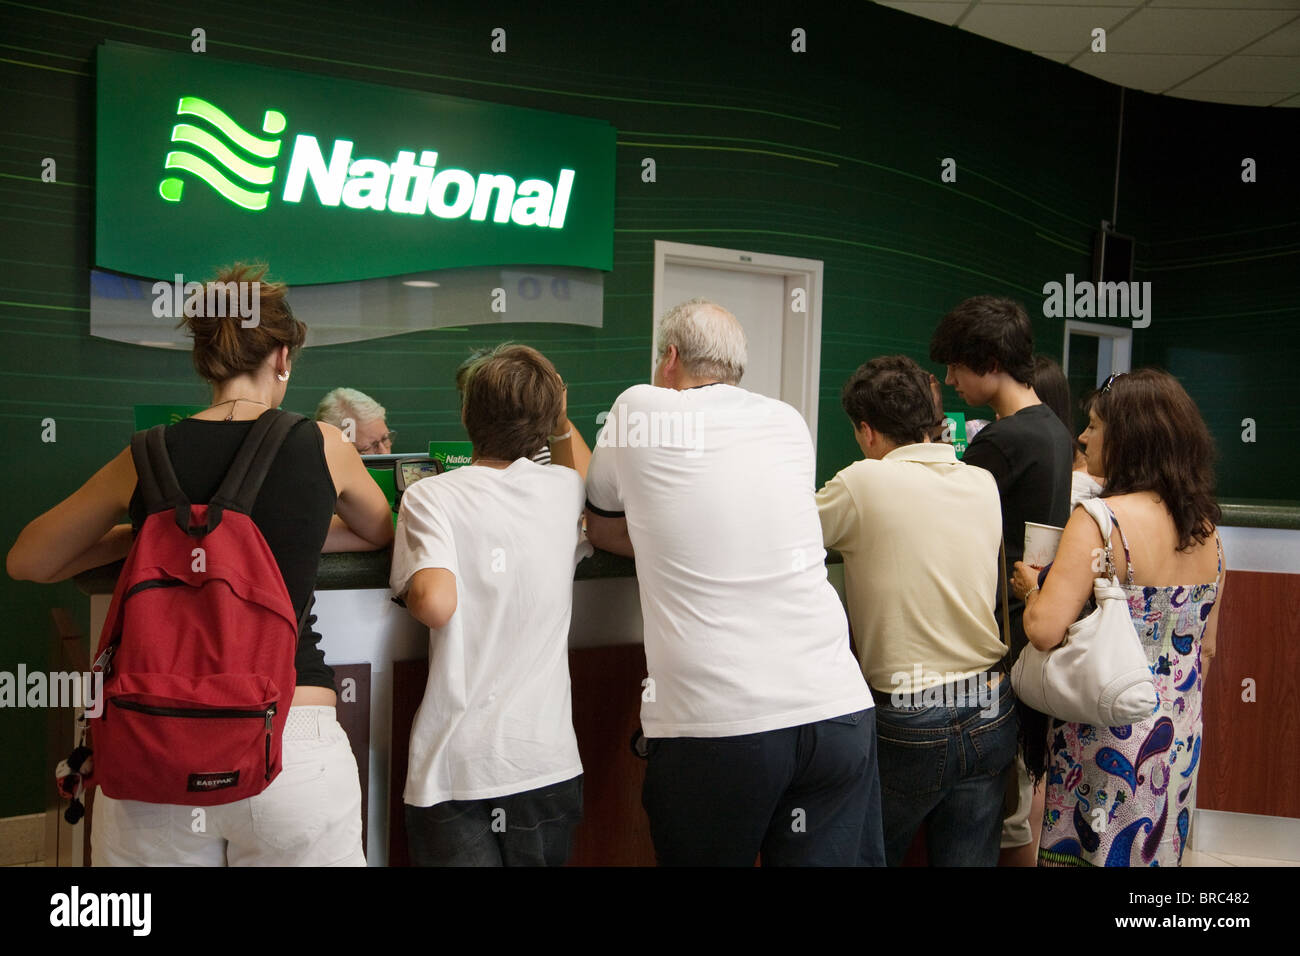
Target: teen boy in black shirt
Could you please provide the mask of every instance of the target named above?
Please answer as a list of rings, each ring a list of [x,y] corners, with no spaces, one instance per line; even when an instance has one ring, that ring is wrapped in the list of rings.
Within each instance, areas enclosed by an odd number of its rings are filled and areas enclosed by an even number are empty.
[[[1022,559],[1026,521],[1063,527],[1068,519],[1073,459],[1072,437],[1049,407],[1041,403],[1033,388],[1033,339],[1029,320],[1023,308],[1012,300],[980,295],[965,301],[943,317],[931,340],[930,358],[948,365],[946,381],[969,406],[991,406],[998,419],[981,430],[968,447],[962,461],[989,470],[997,482],[1001,500],[1007,567]],[[1012,660],[1027,644],[1022,621],[1024,603],[1011,597]]]
[[[991,296],[970,297],[943,317],[931,340],[930,359],[948,365],[946,381],[969,406],[991,406],[998,418],[980,431],[962,456],[964,463],[984,468],[994,476],[1000,493],[1007,569],[1023,558],[1025,521],[1063,527],[1068,520],[1073,459],[1073,437],[1049,407],[1041,403],[1033,388],[1033,338],[1029,319],[1019,302]],[[1020,784],[1020,809],[1003,827],[1003,848],[1027,846],[1032,854],[1034,838],[1029,818],[1032,790],[1022,768]],[[1024,602],[1010,597],[1011,664],[1028,642],[1023,627]],[[1046,730],[1041,718],[1021,710],[1025,744]],[[1034,864],[1016,859],[1022,866]],[[996,599],[1001,605],[1001,588]]]

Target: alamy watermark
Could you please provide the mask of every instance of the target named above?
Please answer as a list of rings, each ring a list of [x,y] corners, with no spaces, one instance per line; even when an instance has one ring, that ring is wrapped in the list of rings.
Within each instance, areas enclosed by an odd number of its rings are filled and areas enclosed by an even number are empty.
[[[920,664],[915,664],[911,672],[901,671],[892,673],[890,681],[894,688],[890,698],[891,707],[902,708],[941,706],[958,707],[980,707],[980,716],[987,719],[998,715],[997,689],[991,685],[991,674],[979,673],[968,676],[952,672],[941,673],[924,671]],[[911,686],[911,691],[903,691],[902,686]]]
[[[1132,328],[1147,328],[1151,323],[1151,282],[1109,282],[1075,281],[1074,274],[1067,274],[1064,283],[1051,281],[1044,284],[1042,292],[1047,297],[1043,305],[1043,316],[1050,318],[1119,318],[1132,319]]]
[[[597,439],[597,446],[626,448],[655,447],[684,448],[688,457],[699,457],[703,450],[701,414],[697,412],[681,410],[667,411],[653,411],[629,410],[625,404],[620,403],[603,419],[598,415],[597,424],[603,426]]]
[[[16,673],[0,670],[0,708],[43,708],[84,707],[87,717],[98,718],[103,712],[103,690],[104,676],[102,671],[84,672],[29,672],[24,664],[19,664]]]
[[[154,283],[151,290],[155,297],[152,307],[153,315],[158,318],[174,318],[202,316],[213,317],[239,317],[243,328],[256,328],[260,323],[260,281],[213,281],[205,283],[195,281],[185,282],[182,274],[175,274],[174,282],[160,281]]]
[[[151,931],[151,892],[81,892],[79,885],[73,884],[67,893],[55,893],[50,898],[51,909],[49,919],[51,927],[115,927],[130,928],[134,936],[148,936]]]

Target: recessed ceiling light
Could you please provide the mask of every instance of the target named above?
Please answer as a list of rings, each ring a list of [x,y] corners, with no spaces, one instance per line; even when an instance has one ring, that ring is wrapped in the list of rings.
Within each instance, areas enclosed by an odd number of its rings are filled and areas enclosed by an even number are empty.
[[[417,288],[436,288],[440,286],[440,284],[436,282],[428,280],[404,280],[402,284],[406,286]]]

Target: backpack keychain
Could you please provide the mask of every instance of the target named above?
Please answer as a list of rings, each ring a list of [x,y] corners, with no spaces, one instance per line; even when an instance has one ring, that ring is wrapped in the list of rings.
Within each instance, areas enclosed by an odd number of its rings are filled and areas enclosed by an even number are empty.
[[[78,718],[82,723],[80,742],[65,760],[59,762],[55,772],[57,789],[60,796],[71,801],[64,813],[64,819],[71,825],[75,825],[83,818],[85,811],[84,803],[81,798],[85,788],[85,780],[93,771],[92,749],[87,745],[87,735],[84,715]]]

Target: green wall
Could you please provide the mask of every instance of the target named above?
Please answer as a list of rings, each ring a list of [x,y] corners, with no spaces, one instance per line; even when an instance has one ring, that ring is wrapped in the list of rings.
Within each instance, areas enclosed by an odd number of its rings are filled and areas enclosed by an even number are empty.
[[[1177,376],[1197,403],[1217,441],[1219,492],[1227,498],[1299,499],[1300,431],[1293,377],[1300,360],[1296,331],[1300,308],[1300,183],[1295,175],[1300,119],[1293,110],[1215,105],[1131,93],[1126,107],[1124,181],[1121,187],[1119,228],[1138,234],[1136,279],[1152,282],[1153,315],[1151,328],[1135,332],[1135,363],[1162,366]],[[1256,160],[1255,183],[1242,181],[1244,158]],[[1243,442],[1243,419],[1255,421],[1255,442]]]
[[[1090,275],[1092,232],[1110,214],[1119,89],[1048,61],[884,8],[831,3],[703,9],[701,4],[594,5],[579,15],[553,4],[431,5],[414,14],[408,6],[319,2],[205,3],[189,11],[142,0],[63,4],[55,10],[0,3],[0,275],[0,422],[8,477],[0,540],[11,542],[25,522],[66,495],[128,441],[133,403],[205,402],[186,355],[90,339],[86,331],[93,206],[93,50],[105,38],[186,51],[194,26],[207,30],[208,55],[606,119],[618,129],[614,270],[606,277],[605,328],[510,326],[435,331],[306,352],[297,365],[285,406],[308,414],[325,390],[346,383],[384,402],[404,448],[460,433],[451,374],[469,347],[511,338],[541,347],[567,378],[571,416],[588,436],[619,390],[647,377],[654,238],[819,259],[825,263],[818,481],[858,456],[838,400],[841,383],[859,363],[876,354],[904,351],[925,363],[929,333],[942,313],[966,296],[991,291],[1023,299],[1044,350],[1060,356],[1060,322],[1041,316],[1041,285],[1070,273]],[[1280,361],[1275,342],[1256,337],[1224,348],[1176,334],[1200,313],[1172,312],[1175,292],[1162,282],[1149,347],[1139,331],[1139,357],[1150,354],[1201,386],[1201,361],[1188,346],[1210,351],[1216,373],[1241,360],[1232,398],[1276,410],[1285,400],[1255,385],[1252,368]],[[86,602],[75,589],[16,583],[0,579],[4,616],[0,671],[44,662],[49,607],[66,605],[86,623]],[[40,713],[0,713],[0,816],[38,810],[44,773]],[[1284,497],[1295,454],[1271,428],[1244,466],[1225,456],[1225,492]],[[1167,182],[1120,220],[1142,239],[1173,239],[1184,225]],[[1130,196],[1164,175],[1155,136],[1128,171]],[[1200,109],[1231,113],[1250,128],[1258,112],[1178,104],[1176,121],[1192,135]],[[1285,257],[1250,267],[1259,282],[1284,287]],[[1139,249],[1140,265],[1159,268],[1169,250],[1159,245]],[[1225,210],[1209,205],[1192,223],[1211,234]],[[1280,208],[1239,212],[1246,223],[1287,219]],[[40,162],[49,155],[58,162],[58,184],[39,182]],[[507,53],[489,52],[490,31],[507,29]],[[56,418],[57,443],[41,443],[39,422]],[[807,54],[790,52],[794,27],[807,31]],[[944,157],[957,160],[957,182],[939,181]],[[642,158],[656,159],[657,182],[641,182]],[[1168,101],[1152,98],[1145,122],[1159,121]],[[1205,255],[1238,249],[1208,237]]]

